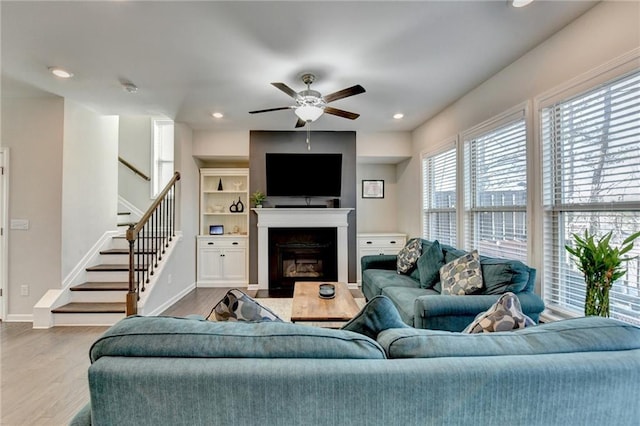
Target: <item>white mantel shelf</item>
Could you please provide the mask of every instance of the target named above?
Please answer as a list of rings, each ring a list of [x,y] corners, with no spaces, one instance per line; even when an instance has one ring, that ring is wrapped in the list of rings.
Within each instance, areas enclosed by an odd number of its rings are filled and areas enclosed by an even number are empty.
[[[269,228],[314,228],[324,227],[337,228],[338,281],[348,283],[348,214],[355,209],[349,208],[252,208],[258,217],[258,289],[268,289],[269,275],[268,267],[269,263],[268,255],[269,249]]]

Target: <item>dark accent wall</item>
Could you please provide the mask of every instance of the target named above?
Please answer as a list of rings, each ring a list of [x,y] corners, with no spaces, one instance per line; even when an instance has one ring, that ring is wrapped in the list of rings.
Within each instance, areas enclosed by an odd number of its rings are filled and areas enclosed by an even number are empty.
[[[307,131],[250,131],[250,193],[259,190],[266,192],[265,153],[342,153],[342,188],[340,200],[340,208],[353,208],[348,217],[348,241],[349,263],[348,276],[349,282],[356,282],[356,227],[356,132],[337,132],[325,131],[311,132],[311,150],[307,151],[306,137]],[[257,247],[257,214],[251,213],[250,219],[249,256],[250,261],[249,278],[249,283],[257,283],[258,279],[257,270],[257,260],[258,256]],[[273,207],[277,205],[305,205],[305,199],[296,197],[268,197],[264,207]],[[329,205],[330,197],[313,197],[309,203],[315,205]],[[316,177],[322,180],[322,175]],[[295,179],[295,175],[290,178]]]

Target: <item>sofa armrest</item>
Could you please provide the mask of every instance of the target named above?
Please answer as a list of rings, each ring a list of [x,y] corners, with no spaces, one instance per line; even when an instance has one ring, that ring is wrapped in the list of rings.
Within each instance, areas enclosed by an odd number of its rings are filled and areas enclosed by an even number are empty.
[[[452,331],[460,331],[474,319],[478,314],[487,310],[499,299],[501,295],[471,295],[467,296],[445,295],[426,295],[417,297],[414,303],[414,327],[419,328],[441,329]],[[532,293],[522,292],[516,294],[521,304],[523,313],[528,316],[534,321],[538,322],[540,313],[544,310],[544,303],[538,295]]]
[[[374,269],[395,270],[397,267],[397,255],[366,255],[361,258],[361,268],[362,272],[368,269]]]

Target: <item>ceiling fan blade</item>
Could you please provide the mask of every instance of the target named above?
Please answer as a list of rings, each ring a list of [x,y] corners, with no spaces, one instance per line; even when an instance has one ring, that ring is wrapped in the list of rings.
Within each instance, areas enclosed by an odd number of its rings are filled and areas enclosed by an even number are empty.
[[[251,114],[260,113],[274,111],[289,109],[294,108],[291,106],[287,106],[285,107],[279,107],[267,109],[251,111],[248,112]]]
[[[343,98],[360,94],[365,92],[365,89],[361,85],[357,85],[332,93],[323,97],[327,103],[335,101]]]
[[[270,83],[275,87],[279,89],[291,97],[295,99],[297,98],[298,94],[297,92],[292,89],[287,85],[285,83],[277,82]]]
[[[327,106],[325,106],[324,111],[325,113],[335,115],[340,117],[347,118],[353,120],[357,119],[360,115],[360,114],[355,113]]]
[[[297,122],[295,126],[295,128],[297,128],[304,127],[306,124],[307,123],[303,120],[299,118],[298,118]]]

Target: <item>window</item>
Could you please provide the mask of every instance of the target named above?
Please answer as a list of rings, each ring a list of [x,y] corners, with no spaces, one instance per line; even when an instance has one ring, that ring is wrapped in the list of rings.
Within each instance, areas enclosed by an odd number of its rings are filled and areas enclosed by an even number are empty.
[[[527,194],[527,141],[525,117],[525,110],[521,109],[463,134],[464,149],[465,245],[468,250],[478,249],[480,253],[489,256],[517,259],[527,262],[527,220],[526,216]]]
[[[543,153],[544,239],[544,298],[548,308],[557,312],[582,315],[585,295],[585,282],[564,248],[565,244],[572,244],[572,233],[582,234],[586,230],[601,235],[613,230],[613,243],[619,243],[632,233],[640,230],[640,72],[637,71],[570,98],[559,100],[541,109],[541,136]],[[628,273],[613,285],[610,295],[611,316],[640,325],[640,257],[627,264]],[[630,256],[640,256],[640,248],[637,244]]]
[[[153,120],[152,167],[152,198],[155,198],[164,188],[171,179],[174,173],[174,123],[170,120]]]
[[[437,240],[442,243],[456,247],[457,230],[456,225],[456,150],[455,146],[439,154],[423,157],[422,162],[423,186],[423,237],[430,240]]]

